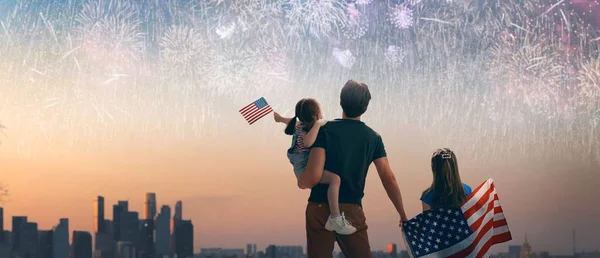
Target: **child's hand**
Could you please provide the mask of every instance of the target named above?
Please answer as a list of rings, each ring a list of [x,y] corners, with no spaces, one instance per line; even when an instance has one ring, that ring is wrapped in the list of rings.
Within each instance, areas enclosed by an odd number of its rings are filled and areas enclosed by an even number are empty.
[[[274,113],[274,118],[275,122],[280,122],[282,117],[281,116],[279,113],[275,112]]]
[[[322,126],[326,124],[327,122],[327,120],[321,119],[317,120],[315,123],[315,125],[320,126]]]

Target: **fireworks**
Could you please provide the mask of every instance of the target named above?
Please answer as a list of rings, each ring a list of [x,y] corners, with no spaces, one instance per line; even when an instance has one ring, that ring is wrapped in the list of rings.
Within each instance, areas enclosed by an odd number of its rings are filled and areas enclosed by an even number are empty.
[[[351,39],[357,39],[363,37],[367,31],[369,21],[367,17],[359,12],[356,8],[354,4],[350,4],[348,7],[348,21],[342,28],[343,33],[346,38]]]
[[[402,63],[404,59],[404,53],[401,47],[396,46],[394,45],[390,45],[387,49],[385,55],[385,60],[393,67],[399,67]]]
[[[193,81],[200,76],[206,73],[209,61],[208,58],[210,52],[201,35],[198,31],[185,26],[171,26],[165,33],[160,42],[162,61],[163,66],[170,75],[182,79],[190,79]]]
[[[389,18],[388,19],[396,28],[401,29],[406,29],[412,26],[413,24],[413,14],[412,10],[407,7],[403,5],[396,5],[398,6],[392,8],[391,10],[388,14]]]
[[[330,36],[333,33],[341,26],[346,25],[345,1],[341,0],[307,0],[305,1],[289,0],[288,4],[291,6],[286,15],[290,32],[293,35],[298,36],[310,34],[318,38]]]
[[[504,93],[522,99],[531,109],[535,113],[542,113],[553,117],[567,99],[563,94],[565,82],[566,70],[556,50],[552,46],[545,43],[544,38],[527,38],[517,41],[515,45],[502,44],[494,49],[489,67],[493,81],[499,84],[498,86],[503,89]]]
[[[592,111],[592,115],[600,117],[600,59],[596,59],[588,62],[582,66],[580,70],[579,69],[578,79],[580,83],[579,86],[580,87],[579,91],[580,105],[587,109]]]
[[[332,53],[332,54],[336,59],[339,64],[346,68],[352,68],[356,61],[356,59],[350,51],[351,50],[345,49],[347,50],[342,50],[336,47],[334,47]]]
[[[356,4],[361,5],[367,5],[371,3],[373,1],[371,0],[356,0]]]

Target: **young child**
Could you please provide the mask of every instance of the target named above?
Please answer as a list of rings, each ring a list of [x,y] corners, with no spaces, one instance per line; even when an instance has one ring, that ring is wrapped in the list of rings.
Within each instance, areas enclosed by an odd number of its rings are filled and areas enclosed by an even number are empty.
[[[292,119],[283,117],[274,111],[274,118],[276,122],[288,124],[284,132],[288,135],[293,135],[291,147],[287,150],[287,155],[294,168],[295,176],[299,179],[305,168],[308,162],[308,157],[310,152],[310,148],[315,141],[320,127],[327,123],[323,120],[318,101],[310,98],[301,99],[296,105],[295,110],[295,115]],[[344,213],[340,214],[339,205],[339,192],[341,181],[339,176],[325,169],[319,182],[323,184],[328,184],[328,200],[331,214],[324,227],[330,231],[334,231],[342,235],[348,235],[356,232],[356,228],[351,225],[345,218]]]
[[[459,207],[466,199],[466,198],[472,191],[469,185],[462,183],[459,172],[456,156],[451,150],[447,148],[439,149],[434,152],[431,159],[431,165],[433,176],[433,181],[430,187],[423,192],[421,199],[424,212],[433,208],[452,208]]]

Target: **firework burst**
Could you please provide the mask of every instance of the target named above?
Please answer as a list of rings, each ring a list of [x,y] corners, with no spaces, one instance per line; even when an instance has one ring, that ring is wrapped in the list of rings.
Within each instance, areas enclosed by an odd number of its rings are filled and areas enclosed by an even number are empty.
[[[144,35],[140,30],[140,21],[134,18],[135,14],[135,9],[128,2],[116,1],[93,1],[86,4],[77,19],[78,25],[77,30],[80,34],[83,42],[82,49],[88,59],[102,63],[107,66],[110,70],[115,71],[125,68],[132,68],[140,59],[143,50],[144,42]]]
[[[367,33],[369,21],[367,17],[359,12],[354,4],[348,4],[348,20],[342,27],[342,31],[344,36],[349,39],[358,39],[362,37]]]
[[[566,69],[562,60],[553,45],[548,45],[542,37],[534,37],[532,38],[525,38],[517,41],[513,44],[504,43],[499,45],[493,49],[491,59],[488,67],[492,80],[504,93],[522,100],[535,113],[548,115],[550,117],[554,116],[568,105],[568,97],[564,95],[566,87]]]
[[[347,21],[346,16],[346,3],[342,0],[308,0],[304,1],[288,0],[287,5],[291,6],[287,12],[286,17],[288,21],[288,29],[291,35],[297,36],[301,36],[309,34],[319,38],[324,37],[328,37],[337,32],[340,27],[345,25]]]
[[[404,5],[398,5],[394,7],[393,7],[388,14],[388,20],[398,29],[406,29],[412,26],[414,21],[413,20],[413,11],[406,6]]]
[[[579,105],[588,110],[591,111],[592,115],[600,117],[600,57],[584,64],[579,71],[578,77],[579,83],[579,102],[578,100]]]
[[[404,59],[404,52],[402,48],[398,46],[392,45],[390,45],[387,49],[385,53],[385,59],[390,66],[396,68],[400,66],[403,63]]]
[[[160,41],[162,66],[165,73],[179,80],[190,80],[194,82],[208,70],[209,58],[211,54],[210,50],[199,32],[191,28],[184,26],[173,26],[167,29]]]

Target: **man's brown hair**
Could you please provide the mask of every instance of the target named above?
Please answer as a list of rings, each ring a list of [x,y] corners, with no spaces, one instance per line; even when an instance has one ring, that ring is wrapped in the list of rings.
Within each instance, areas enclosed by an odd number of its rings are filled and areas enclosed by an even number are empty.
[[[354,80],[348,80],[344,86],[341,91],[340,98],[340,104],[345,115],[350,118],[355,118],[360,116],[365,113],[368,107],[369,103],[371,99],[371,95],[367,85],[363,83],[358,82]]]

